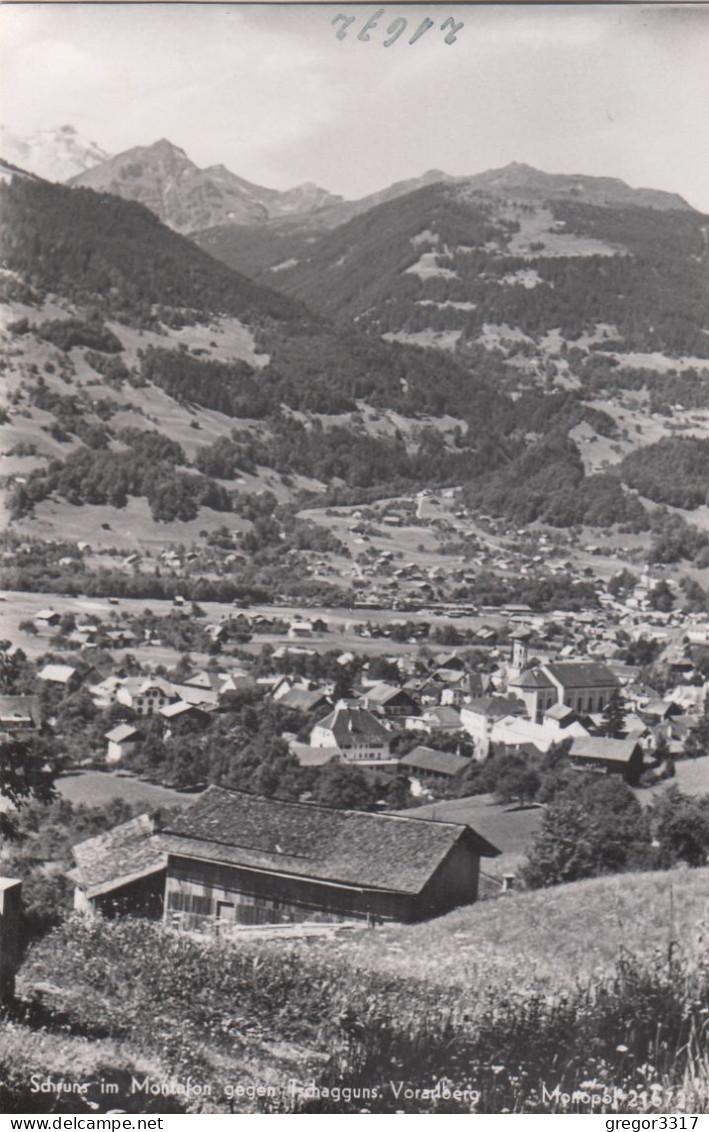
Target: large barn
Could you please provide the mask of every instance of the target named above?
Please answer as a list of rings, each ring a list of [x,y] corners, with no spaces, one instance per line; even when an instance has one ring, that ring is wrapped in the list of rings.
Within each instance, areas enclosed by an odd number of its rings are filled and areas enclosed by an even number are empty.
[[[201,928],[216,920],[233,925],[355,920],[412,922],[422,920],[476,901],[481,857],[497,856],[499,850],[467,826],[401,816],[330,809],[309,804],[273,800],[212,786],[164,829],[159,841],[167,857],[165,916],[169,923],[188,929]]]

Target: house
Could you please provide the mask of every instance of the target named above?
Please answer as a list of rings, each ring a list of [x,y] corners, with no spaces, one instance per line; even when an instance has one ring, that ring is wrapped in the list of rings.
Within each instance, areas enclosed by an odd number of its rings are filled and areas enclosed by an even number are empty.
[[[165,921],[186,929],[311,921],[336,922],[360,920],[410,922],[420,921],[476,900],[481,856],[497,856],[497,849],[467,826],[389,815],[330,809],[305,803],[278,801],[212,786],[164,828],[160,840],[167,857]]]
[[[452,752],[447,752],[424,746],[417,746],[405,756],[399,760],[399,766],[405,769],[410,775],[423,782],[427,780],[450,781],[463,773],[471,763],[471,759]]]
[[[301,767],[320,767],[334,763],[344,763],[343,755],[338,748],[329,747],[317,748],[312,747],[307,744],[291,740],[289,744],[289,752],[296,756]]]
[[[6,695],[0,695],[0,731],[10,735],[14,735],[33,730],[39,726],[41,721],[39,706],[36,698],[32,696]]]
[[[287,635],[289,639],[307,639],[312,637],[314,633],[313,621],[296,618],[291,621],[288,630]]]
[[[171,684],[159,678],[128,677],[123,679],[116,691],[115,701],[133,709],[138,715],[153,715],[176,698]]]
[[[172,695],[177,697],[184,702],[196,706],[216,706],[219,698],[219,692],[211,688],[199,687],[186,684],[172,684],[170,686]]]
[[[683,714],[683,710],[681,706],[671,701],[656,699],[647,703],[638,709],[639,716],[650,724],[656,724],[665,721],[674,716],[679,716]]]
[[[110,763],[120,762],[124,756],[133,753],[143,739],[142,733],[132,725],[123,723],[106,732],[104,737],[107,741],[107,748],[106,761]]]
[[[576,769],[594,771],[605,774],[621,774],[629,785],[636,785],[643,771],[643,748],[636,738],[619,739],[592,737],[580,737],[573,740],[569,753],[569,760]]]
[[[332,712],[315,725],[310,734],[310,746],[316,748],[337,748],[348,761],[378,761],[390,758],[390,734],[373,714],[352,701],[339,700]]]
[[[581,723],[577,714],[572,708],[565,704],[561,703],[556,703],[546,710],[543,715],[542,724],[548,728],[552,728],[559,731],[566,731],[575,723]]]
[[[53,627],[59,624],[60,618],[60,614],[50,608],[46,608],[38,611],[35,615],[35,620],[41,623],[39,624]]]
[[[227,673],[217,673],[205,670],[201,670],[183,681],[181,686],[204,690],[218,695],[220,692],[224,683],[228,681],[229,677]]]
[[[427,729],[432,732],[439,731],[449,733],[454,733],[462,730],[461,717],[460,712],[451,706],[434,706],[423,712],[421,718]]]
[[[176,701],[158,709],[158,714],[170,725],[187,720],[192,724],[202,727],[206,727],[209,721],[210,709],[208,705],[192,704],[180,699]]]
[[[455,653],[451,653],[442,657],[436,661],[434,670],[438,674],[442,675],[444,679],[450,674],[455,673],[465,673],[466,669],[466,665],[462,657]]]
[[[508,716],[495,722],[490,735],[491,743],[496,746],[517,747],[532,744],[540,753],[546,753],[551,746],[573,736],[588,736],[588,730],[578,721],[570,722],[563,730],[559,728],[557,721],[544,719],[542,723],[518,716]]]
[[[263,685],[269,678],[272,682],[270,690],[271,697],[275,700],[279,700],[294,688],[308,688],[307,682],[290,676],[279,676],[267,678],[259,678],[258,683]]]
[[[81,683],[81,678],[76,668],[68,665],[50,663],[45,665],[38,674],[38,678],[46,683],[55,684],[64,687],[70,692],[76,691],[79,687]]]
[[[106,832],[77,844],[71,849],[76,865],[67,875],[74,884],[74,909],[89,915],[99,913],[110,917],[132,913],[158,919],[162,916],[165,879],[165,855],[155,833],[154,820],[147,814],[142,814]]]
[[[133,647],[136,643],[136,637],[133,632],[125,628],[119,629],[111,629],[104,632],[105,647],[112,649],[120,649]]]
[[[280,698],[281,705],[287,708],[307,713],[321,711],[331,706],[331,699],[323,688],[315,688],[311,689],[296,686],[284,693]]]
[[[463,728],[473,740],[475,747],[475,759],[483,762],[488,757],[492,729],[497,721],[511,715],[524,715],[525,705],[521,700],[513,696],[482,696],[471,699],[469,703],[461,708],[460,717]]]
[[[363,707],[387,718],[396,718],[421,714],[419,707],[413,696],[404,688],[394,686],[387,683],[379,683],[367,691],[362,699]]]

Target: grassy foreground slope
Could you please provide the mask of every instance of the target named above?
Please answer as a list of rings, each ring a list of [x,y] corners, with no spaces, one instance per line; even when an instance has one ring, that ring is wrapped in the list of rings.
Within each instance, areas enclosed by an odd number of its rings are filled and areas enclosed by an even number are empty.
[[[193,1111],[495,1112],[510,1111],[635,1111],[642,1106],[662,1112],[709,1110],[708,1022],[709,972],[700,942],[709,893],[708,869],[595,880],[478,905],[425,925],[377,930],[338,944],[209,942],[168,933],[146,921],[88,922],[73,918],[36,946],[25,963],[20,987],[27,1007],[0,1031],[0,1076],[13,1083],[3,1105],[27,1103],[27,1079],[39,1057],[45,1073],[66,1071],[69,1044],[91,1037],[103,1048],[102,1076],[121,1084],[120,1096],[111,1095],[110,1106],[137,1111],[131,1078],[149,1076],[167,1104]],[[446,1081],[462,1095],[420,1093]],[[72,1080],[86,1081],[87,1058],[76,1061]],[[248,1094],[259,1084],[271,1089],[267,1098]],[[549,1099],[557,1087],[577,1100]],[[187,1095],[177,1087],[189,1078],[197,1086]],[[305,1095],[298,1090],[311,1081],[318,1086]]]
[[[521,984],[556,993],[595,977],[611,975],[622,952],[647,961],[657,952],[666,954],[673,941],[694,961],[700,958],[709,928],[709,869],[614,875],[486,901],[419,925],[388,927],[386,931],[365,933],[337,951],[343,962],[387,975],[404,975],[426,982],[461,986]]]

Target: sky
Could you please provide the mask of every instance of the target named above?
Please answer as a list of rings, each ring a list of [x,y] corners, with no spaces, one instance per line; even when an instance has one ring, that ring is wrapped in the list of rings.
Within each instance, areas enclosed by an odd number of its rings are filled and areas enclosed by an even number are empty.
[[[449,5],[437,4],[340,5],[320,4],[3,4],[0,8],[0,112],[4,125],[23,135],[69,123],[112,154],[167,137],[199,165],[222,164],[250,181],[283,189],[309,180],[351,199],[435,167],[453,175],[473,174],[518,160],[548,171],[621,177],[631,185],[678,191],[694,206],[709,212],[709,5]],[[388,47],[383,46],[392,20],[407,20],[406,30]],[[441,24],[449,17],[462,25],[454,43],[446,43]],[[332,21],[340,13],[356,17],[340,40]],[[383,13],[365,42],[357,34],[377,11]],[[413,45],[407,41],[426,17],[435,22]]]

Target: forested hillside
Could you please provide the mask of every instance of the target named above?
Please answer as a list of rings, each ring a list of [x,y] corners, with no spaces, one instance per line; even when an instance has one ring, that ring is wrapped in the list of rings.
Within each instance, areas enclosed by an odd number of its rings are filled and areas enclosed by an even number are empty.
[[[653,501],[691,510],[709,504],[709,440],[693,437],[674,437],[664,439],[655,444],[637,450],[626,457],[621,466],[621,474],[625,482],[640,493]]]
[[[706,334],[709,299],[705,217],[689,210],[665,211],[631,205],[613,207],[554,199],[543,204],[504,200],[451,183],[431,186],[380,206],[325,235],[285,263],[259,276],[318,310],[363,325],[378,333],[414,334],[423,330],[456,332],[461,343],[477,340],[486,324],[505,325],[534,337],[554,329],[570,341],[602,324],[613,325],[621,350],[658,350],[709,357],[709,339]],[[204,240],[211,251],[236,265],[240,258],[235,236],[221,243],[213,236]]]

